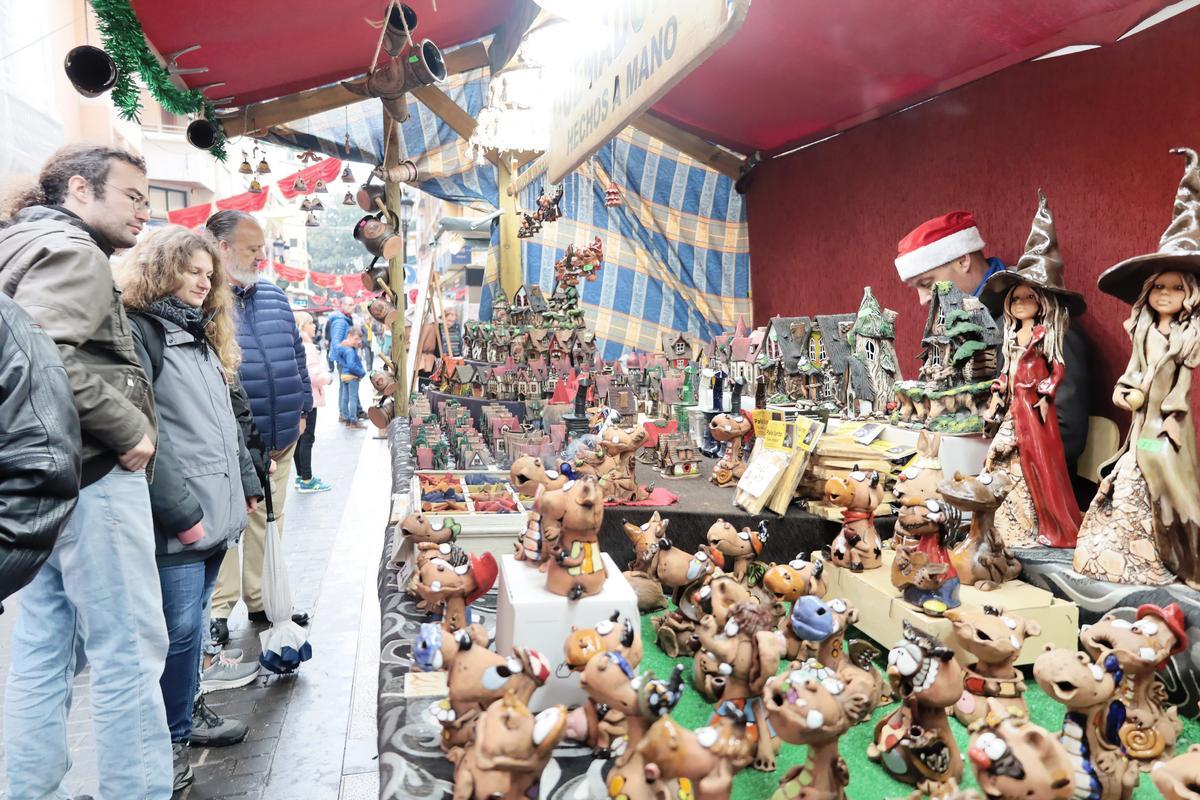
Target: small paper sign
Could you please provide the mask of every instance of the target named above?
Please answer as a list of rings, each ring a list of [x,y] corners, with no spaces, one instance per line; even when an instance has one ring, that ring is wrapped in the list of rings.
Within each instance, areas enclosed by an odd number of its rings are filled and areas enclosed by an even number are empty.
[[[765,436],[768,422],[770,418],[769,413],[766,409],[757,409],[752,412],[752,419],[754,430],[754,434],[756,438],[761,438]]]
[[[1157,438],[1139,438],[1137,441],[1137,448],[1145,452],[1155,454],[1163,452],[1165,444],[1165,440]]]

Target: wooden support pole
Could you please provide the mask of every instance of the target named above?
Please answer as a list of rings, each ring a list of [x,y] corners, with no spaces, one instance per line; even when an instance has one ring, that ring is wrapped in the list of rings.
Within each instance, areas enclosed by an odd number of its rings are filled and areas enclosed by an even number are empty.
[[[499,217],[500,234],[499,253],[500,286],[507,298],[511,298],[524,282],[522,264],[520,240],[517,235],[519,230],[516,193],[508,191],[514,179],[506,163],[497,163],[497,172],[500,216]]]
[[[630,121],[630,126],[652,136],[677,149],[712,169],[736,181],[740,175],[740,169],[744,160],[736,154],[720,147],[648,113],[644,113]]]
[[[405,327],[407,296],[405,289],[405,262],[408,247],[407,234],[401,222],[404,242],[400,257],[391,259],[389,266],[389,284],[393,291],[395,305],[399,312],[393,324],[391,357],[395,372],[396,384],[394,397],[397,416],[407,416],[409,403],[409,379],[407,367],[407,349]],[[385,168],[398,166],[400,160],[398,131],[391,118],[384,114]],[[401,219],[402,208],[400,203],[403,184],[390,180],[385,182],[385,197],[387,206],[397,219]],[[419,336],[419,318],[412,333]],[[384,113],[381,106],[379,112]]]

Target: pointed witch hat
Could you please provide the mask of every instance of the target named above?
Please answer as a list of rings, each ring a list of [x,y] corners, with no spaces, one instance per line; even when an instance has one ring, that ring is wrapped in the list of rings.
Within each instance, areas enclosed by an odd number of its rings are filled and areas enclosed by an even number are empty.
[[[1098,280],[1099,289],[1132,305],[1136,302],[1147,279],[1155,274],[1170,270],[1195,274],[1200,278],[1200,158],[1195,150],[1188,148],[1172,148],[1171,153],[1184,155],[1188,161],[1175,198],[1172,222],[1161,237],[1157,252],[1134,257],[1121,262],[1105,271]]]
[[[1063,276],[1064,264],[1059,251],[1053,219],[1044,194],[1038,189],[1039,203],[1026,244],[1024,253],[1013,269],[995,273],[985,283],[980,297],[995,317],[1002,315],[1005,301],[1009,291],[1017,285],[1024,285],[1056,295],[1059,302],[1067,308],[1072,317],[1078,317],[1086,311],[1086,302],[1081,294],[1066,289]]]

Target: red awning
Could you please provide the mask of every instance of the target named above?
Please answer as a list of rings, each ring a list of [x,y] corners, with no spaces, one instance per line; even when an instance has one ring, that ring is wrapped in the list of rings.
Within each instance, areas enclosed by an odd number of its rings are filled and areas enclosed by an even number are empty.
[[[342,162],[335,158],[324,158],[322,160],[287,176],[277,182],[280,191],[286,199],[290,200],[300,195],[314,192],[318,179],[328,185],[339,176],[342,168]],[[294,188],[297,178],[303,179],[305,186],[304,191],[298,191]]]
[[[230,197],[217,200],[216,204],[219,210],[236,210],[246,212],[254,212],[261,211],[265,206],[271,186],[264,186],[261,191],[256,193],[247,191]]]
[[[211,213],[211,203],[204,203],[168,211],[167,216],[170,223],[191,229],[204,225]]]
[[[950,0],[752,0],[747,18],[734,37],[652,107],[655,114],[707,139],[747,154],[758,149],[768,153],[820,138],[921,101],[1004,68],[1072,44],[1110,44],[1144,18],[1168,5],[1172,0],[1062,0],[1034,3],[1024,0],[990,0],[984,3]]]

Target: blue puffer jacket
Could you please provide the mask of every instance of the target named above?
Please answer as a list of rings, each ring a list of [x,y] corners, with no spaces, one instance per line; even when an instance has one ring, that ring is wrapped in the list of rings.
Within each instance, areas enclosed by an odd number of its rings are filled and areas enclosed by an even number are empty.
[[[299,439],[299,421],[312,407],[313,402],[304,349],[288,300],[283,291],[269,281],[262,280],[247,287],[233,286],[238,314],[238,340],[243,352],[243,362],[239,371],[240,380],[249,398],[255,424],[269,448],[275,450],[287,447]]]

